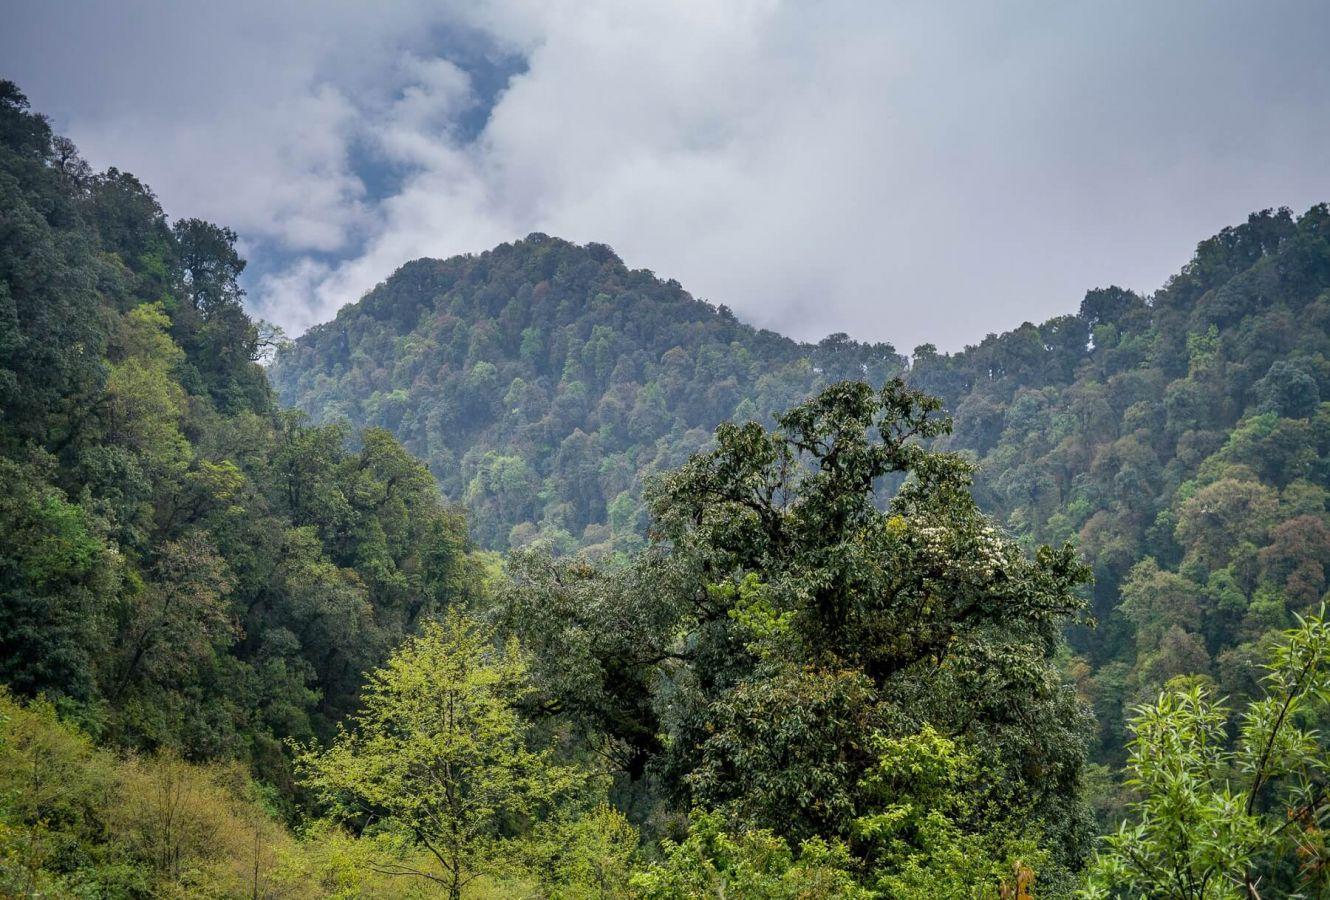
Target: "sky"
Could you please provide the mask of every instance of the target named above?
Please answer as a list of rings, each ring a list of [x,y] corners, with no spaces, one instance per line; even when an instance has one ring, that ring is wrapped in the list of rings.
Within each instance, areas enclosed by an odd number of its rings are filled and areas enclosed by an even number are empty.
[[[200,216],[236,229],[251,264],[245,279],[250,309],[295,335],[336,313],[410,259],[477,252],[535,231],[613,246],[628,265],[649,269],[759,325],[813,341],[836,331],[909,349],[928,341],[948,351],[1027,322],[1075,311],[1086,289],[1113,283],[1150,293],[1187,262],[1197,242],[1258,209],[1330,202],[1330,4],[1320,0],[1171,0],[950,2],[946,0],[712,0],[642,3],[626,0],[346,3],[324,0],[196,2],[0,0],[0,77],[12,78],[94,166],[129,170],[153,187],[169,216]]]

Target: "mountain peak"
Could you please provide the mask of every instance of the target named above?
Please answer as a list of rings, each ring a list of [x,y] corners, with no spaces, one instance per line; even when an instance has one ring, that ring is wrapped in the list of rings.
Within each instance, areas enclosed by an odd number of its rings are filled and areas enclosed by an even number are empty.
[[[428,460],[450,497],[468,500],[476,535],[484,544],[500,548],[524,542],[535,533],[554,534],[570,546],[637,541],[643,530],[641,490],[649,474],[677,465],[702,446],[720,421],[770,418],[822,384],[851,377],[881,381],[903,370],[904,360],[888,345],[863,345],[839,335],[812,346],[740,322],[731,312],[692,297],[678,282],[626,267],[610,247],[596,242],[580,245],[538,232],[479,254],[411,261],[325,326],[313,329],[281,355],[271,374],[282,397],[320,419],[345,416],[355,425],[378,424],[396,431],[410,450]],[[542,489],[550,479],[577,489]]]

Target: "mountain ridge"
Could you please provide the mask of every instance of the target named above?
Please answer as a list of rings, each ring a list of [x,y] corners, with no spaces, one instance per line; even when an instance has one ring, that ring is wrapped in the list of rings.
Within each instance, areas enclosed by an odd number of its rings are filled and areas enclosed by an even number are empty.
[[[430,404],[432,412],[459,408],[462,431],[488,431],[492,441],[512,441],[528,449],[526,463],[554,452],[550,436],[626,432],[640,442],[668,441],[651,462],[653,471],[678,463],[704,444],[714,426],[727,418],[769,415],[805,395],[812,386],[846,377],[886,378],[904,368],[904,359],[888,344],[858,344],[838,334],[811,345],[740,322],[727,308],[696,299],[675,280],[662,280],[647,269],[628,269],[605,244],[579,245],[538,233],[480,254],[408,262],[356,304],[344,306],[333,320],[311,330],[280,356],[271,373],[283,400],[322,420],[343,416],[354,423],[378,421],[402,435],[408,446],[427,460],[452,497],[470,496],[472,509],[496,492],[483,482],[496,461],[467,460],[446,432],[458,422],[420,421],[420,415],[396,407]],[[609,478],[601,497],[587,497],[571,518],[556,508],[543,515],[559,543],[589,545],[605,542],[606,534],[585,528],[609,524],[608,504],[629,491],[640,527],[640,479]],[[480,515],[476,531],[483,543],[499,547],[513,544],[499,525],[517,527],[536,510],[504,512],[497,524]],[[359,397],[327,393],[328,381],[346,375],[360,382]],[[555,416],[542,427],[529,414],[549,403]],[[417,362],[430,352],[441,362],[434,370]],[[691,354],[700,354],[706,363],[700,370]],[[749,390],[765,378],[767,391]]]
[[[278,406],[261,365],[265,334],[244,312],[235,232],[194,218],[169,222],[149,188],[117,169],[95,174],[10,82],[0,86],[0,518],[0,833],[23,854],[0,853],[0,882],[9,892],[255,895],[269,872],[296,894],[401,895],[401,873],[463,872],[415,843],[457,808],[438,792],[508,786],[551,761],[577,789],[550,807],[544,785],[510,797],[512,815],[470,821],[503,858],[495,895],[605,890],[606,862],[625,896],[717,870],[716,853],[771,874],[771,897],[813,885],[932,898],[1039,879],[1041,894],[1067,896],[1088,866],[1087,890],[1160,893],[1129,841],[1185,857],[1218,838],[1245,881],[1288,896],[1325,875],[1323,768],[1330,578],[1330,207],[1262,212],[1200,243],[1192,260],[1150,299],[1116,288],[1091,290],[1076,312],[992,336],[956,355],[857,343],[840,334],[808,345],[755,329],[603,249],[537,235],[477,257],[414,262],[277,362],[289,395],[325,420],[356,416],[361,432]],[[550,548],[480,557],[439,483],[466,504],[489,546]],[[180,840],[160,854],[162,792],[181,797]],[[1159,822],[1182,769],[1190,801]],[[1198,724],[1215,740],[1202,761],[1184,741]],[[1286,749],[1228,779],[1261,745]],[[1247,797],[1240,831],[1223,836],[1238,796]],[[643,548],[642,486],[649,482],[651,538]],[[1092,861],[1091,806],[1108,841]],[[432,457],[432,475],[387,428]],[[775,429],[718,420],[762,419],[780,409]]]

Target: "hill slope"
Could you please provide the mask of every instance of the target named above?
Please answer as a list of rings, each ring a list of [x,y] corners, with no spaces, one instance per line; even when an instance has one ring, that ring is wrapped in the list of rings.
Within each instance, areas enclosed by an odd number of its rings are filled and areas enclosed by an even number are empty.
[[[234,232],[193,218],[169,224],[151,191],[126,172],[94,173],[10,82],[0,80],[0,616],[0,694],[44,695],[107,743],[138,750],[168,748],[192,759],[245,759],[272,785],[291,786],[283,740],[326,734],[356,705],[363,672],[381,661],[420,621],[468,590],[467,538],[461,517],[443,505],[430,476],[385,432],[368,433],[354,454],[340,425],[306,428],[276,407],[260,364],[260,331],[242,310]]]
[[[1221,693],[1240,698],[1254,691],[1261,644],[1295,612],[1308,612],[1325,596],[1330,553],[1327,505],[1330,471],[1330,376],[1330,211],[1322,204],[1296,218],[1286,210],[1261,212],[1199,244],[1193,260],[1149,299],[1115,289],[1089,292],[1077,315],[1020,328],[950,357],[917,353],[910,376],[917,385],[943,397],[956,416],[951,445],[973,452],[981,461],[981,502],[1014,530],[1042,542],[1074,539],[1096,572],[1094,606],[1101,628],[1072,636],[1088,664],[1076,668],[1103,727],[1103,752],[1113,757],[1121,750],[1123,713],[1175,675],[1199,674],[1218,682]]]
[[[834,335],[817,345],[801,344],[738,322],[726,309],[694,299],[674,281],[662,281],[646,270],[630,270],[604,245],[579,246],[538,234],[479,255],[409,263],[330,322],[312,329],[279,357],[271,376],[282,400],[323,420],[345,417],[355,424],[390,428],[412,452],[426,460],[449,496],[467,502],[476,540],[496,549],[523,545],[540,533],[564,546],[633,546],[645,528],[640,492],[645,476],[680,464],[707,441],[716,424],[730,418],[770,421],[770,417],[830,381],[861,377],[878,383],[903,369],[904,361],[890,345],[864,345]]]
[[[470,507],[478,539],[492,547],[519,546],[542,532],[565,545],[631,547],[646,525],[639,498],[642,481],[705,443],[714,423],[727,418],[763,420],[828,381],[860,377],[876,383],[902,370],[913,384],[941,397],[956,419],[946,444],[980,460],[980,501],[1019,535],[1045,542],[1075,539],[1096,570],[1095,610],[1102,627],[1073,634],[1082,689],[1100,713],[1102,757],[1115,760],[1123,749],[1123,711],[1177,673],[1203,673],[1237,696],[1252,690],[1259,641],[1326,592],[1330,547],[1326,502],[1330,479],[1330,318],[1330,211],[1319,205],[1300,217],[1268,210],[1199,244],[1195,258],[1150,299],[1116,288],[1089,291],[1076,313],[1021,327],[951,355],[917,347],[910,367],[889,345],[861,345],[838,335],[812,346],[751,328],[646,271],[630,271],[603,245],[580,247],[540,235],[473,257],[411,262],[360,301],[297,341],[272,372],[281,398],[315,415],[389,428],[428,462],[449,496]]]

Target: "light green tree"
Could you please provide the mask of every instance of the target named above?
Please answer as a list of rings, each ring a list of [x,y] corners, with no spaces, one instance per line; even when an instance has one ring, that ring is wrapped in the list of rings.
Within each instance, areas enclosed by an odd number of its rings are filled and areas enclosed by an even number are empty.
[[[976,759],[955,742],[926,724],[918,733],[899,738],[874,735],[871,743],[876,762],[861,783],[871,810],[855,821],[855,833],[874,869],[873,884],[879,895],[897,900],[922,900],[939,897],[985,900],[1019,895],[1019,885],[1029,886],[1048,863],[1048,853],[1037,845],[1040,835],[1035,827],[1023,834],[1015,823],[1033,821],[1029,815],[1000,815],[1005,811],[976,809]]]
[[[815,838],[803,842],[796,854],[784,839],[765,829],[745,828],[734,833],[724,829],[720,814],[695,811],[691,818],[688,837],[681,842],[665,841],[665,859],[633,875],[632,886],[643,900],[696,900],[731,897],[753,900],[865,900],[872,895],[857,884],[851,872],[853,862],[843,843]]]
[[[639,842],[638,830],[618,811],[603,801],[580,815],[554,817],[540,823],[527,843],[526,870],[538,885],[540,897],[550,900],[627,900],[631,895],[629,881]]]
[[[1326,747],[1311,723],[1325,712],[1330,693],[1330,631],[1323,609],[1317,616],[1303,620],[1271,652],[1265,679],[1266,695],[1246,706],[1235,741],[1226,733],[1231,711],[1195,683],[1164,692],[1155,703],[1138,709],[1131,726],[1135,735],[1128,762],[1129,784],[1140,798],[1131,804],[1132,822],[1124,822],[1093,861],[1083,897],[1144,896],[1189,900],[1286,895],[1297,889],[1318,897],[1327,888],[1324,843],[1319,826],[1330,807]]]
[[[520,842],[534,820],[583,781],[577,769],[556,764],[548,749],[529,749],[526,726],[515,705],[529,689],[524,658],[516,640],[497,645],[490,630],[452,610],[441,622],[431,622],[367,680],[363,708],[350,729],[341,731],[329,749],[302,749],[297,761],[306,783],[325,799],[339,818],[378,833],[389,832],[426,853],[431,865],[421,866],[413,856],[392,854],[376,858],[371,864],[382,873],[424,878],[443,886],[454,900],[471,880],[499,870],[521,855]]]

